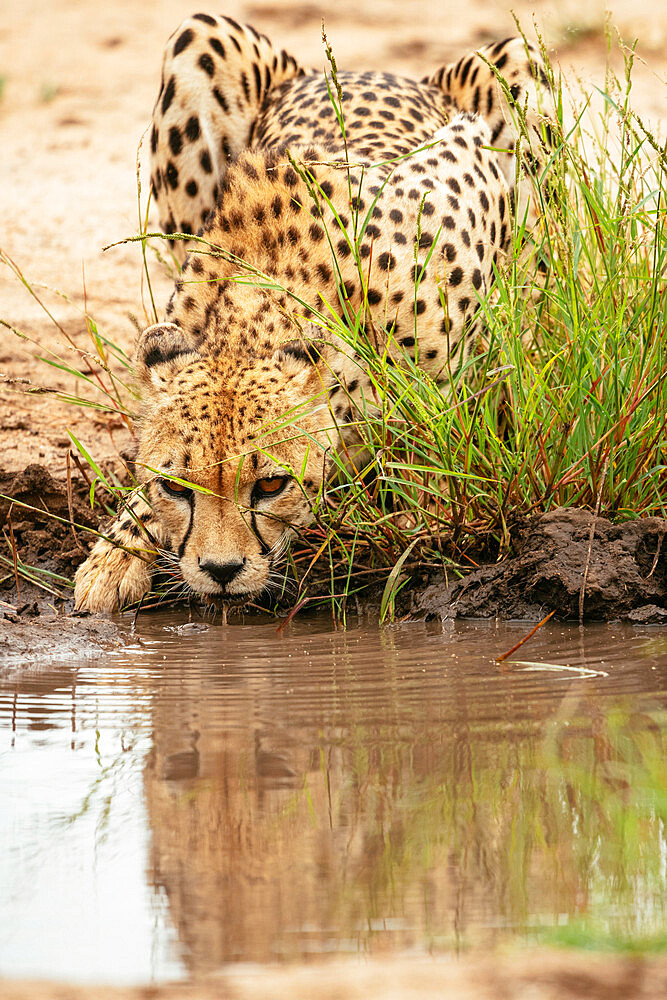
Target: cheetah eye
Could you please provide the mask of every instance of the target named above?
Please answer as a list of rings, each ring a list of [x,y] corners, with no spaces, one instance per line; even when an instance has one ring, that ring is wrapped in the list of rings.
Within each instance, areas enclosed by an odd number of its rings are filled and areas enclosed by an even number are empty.
[[[289,476],[274,476],[257,480],[253,488],[253,493],[254,499],[259,499],[277,496],[284,490],[290,480]]]
[[[193,495],[193,489],[177,481],[164,478],[160,478],[158,482],[160,486],[168,495],[176,497],[180,499],[188,499]]]

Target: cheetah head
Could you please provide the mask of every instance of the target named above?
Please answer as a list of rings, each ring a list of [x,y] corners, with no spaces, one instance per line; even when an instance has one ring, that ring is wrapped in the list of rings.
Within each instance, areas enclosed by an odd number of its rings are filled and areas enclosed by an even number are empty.
[[[197,594],[216,595],[227,603],[246,603],[276,583],[276,567],[296,529],[313,521],[312,505],[328,472],[331,447],[335,445],[326,389],[320,368],[299,344],[256,358],[231,357],[200,352],[177,325],[163,324],[148,329],[142,336],[137,351],[137,372],[143,389],[138,463],[145,471],[146,492],[162,537],[185,583]]]

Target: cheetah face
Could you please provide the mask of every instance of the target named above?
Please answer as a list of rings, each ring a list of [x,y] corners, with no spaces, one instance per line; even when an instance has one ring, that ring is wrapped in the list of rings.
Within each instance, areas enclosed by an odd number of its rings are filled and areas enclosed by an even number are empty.
[[[162,537],[167,538],[169,560],[192,590],[203,595],[215,595],[230,603],[245,603],[279,582],[278,565],[294,532],[312,521],[312,505],[327,472],[328,429],[331,423],[326,393],[312,363],[280,352],[243,366],[238,359],[221,359],[199,354],[175,326],[160,326],[145,332],[139,351],[139,374],[144,387],[138,463],[146,469],[146,491]]]

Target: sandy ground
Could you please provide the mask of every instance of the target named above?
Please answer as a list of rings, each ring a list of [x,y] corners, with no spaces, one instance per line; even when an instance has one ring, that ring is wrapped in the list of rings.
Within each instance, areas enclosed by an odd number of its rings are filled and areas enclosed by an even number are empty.
[[[9,255],[68,334],[85,350],[88,344],[83,312],[85,305],[106,335],[130,350],[138,327],[147,323],[138,247],[131,244],[102,253],[102,248],[137,231],[136,159],[138,142],[148,122],[159,79],[163,43],[183,17],[195,10],[192,0],[41,0],[5,0],[0,18],[0,139],[2,151],[0,194],[0,248]],[[457,6],[420,0],[338,0],[334,5],[282,0],[244,3],[227,0],[225,13],[254,23],[309,64],[322,65],[320,27],[323,16],[341,68],[390,68],[414,77],[489,40],[514,31],[510,11],[495,0],[480,0]],[[68,425],[101,459],[128,445],[129,434],[118,420],[94,420],[90,412],[60,405],[49,397],[25,396],[26,385],[0,381],[0,466],[19,471],[29,462],[43,462],[55,476],[64,470]],[[77,359],[40,307],[9,267],[0,265],[0,317],[37,340],[34,347],[0,326],[0,374],[71,391],[75,381],[33,359],[44,347]],[[588,84],[604,80],[604,2],[517,3],[513,7],[529,31],[533,14],[569,80],[578,75]],[[648,119],[658,123],[667,113],[667,6],[640,0],[612,0],[613,19],[625,41],[639,40],[634,105]],[[154,285],[158,305],[165,303],[171,282],[155,268]],[[57,289],[68,297],[68,303],[48,289]]]

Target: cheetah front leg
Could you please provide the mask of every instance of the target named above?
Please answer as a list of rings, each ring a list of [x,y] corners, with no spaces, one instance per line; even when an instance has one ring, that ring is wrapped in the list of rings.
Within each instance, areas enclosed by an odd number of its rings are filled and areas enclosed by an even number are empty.
[[[217,201],[228,163],[252,144],[255,124],[270,92],[285,81],[304,74],[304,69],[286,51],[275,48],[267,37],[248,25],[242,25],[223,15],[199,13],[185,19],[169,39],[164,53],[161,88],[154,108],[151,135],[151,184],[158,206],[160,224],[165,232],[197,233]],[[185,257],[187,246],[183,240],[175,242],[174,251],[181,262]]]
[[[158,522],[154,519],[151,509],[142,494],[138,493],[132,497],[111,527],[107,537],[98,539],[88,558],[79,568],[75,576],[75,607],[80,610],[99,612],[111,612],[139,600],[150,590],[154,564],[157,554],[157,546],[164,544],[164,539],[155,535],[160,533]]]

